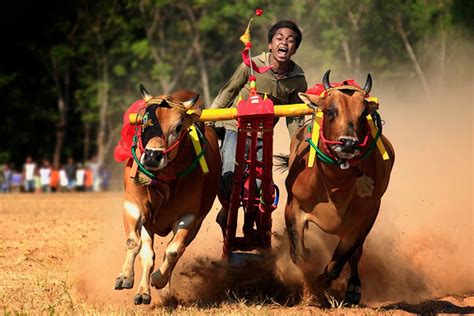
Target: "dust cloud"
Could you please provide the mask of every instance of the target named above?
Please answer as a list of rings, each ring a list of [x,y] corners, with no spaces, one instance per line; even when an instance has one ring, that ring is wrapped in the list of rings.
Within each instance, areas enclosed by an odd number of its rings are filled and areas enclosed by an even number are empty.
[[[372,94],[380,98],[380,115],[385,122],[384,133],[393,144],[396,154],[396,159],[389,187],[384,197],[378,218],[366,241],[360,267],[362,286],[362,303],[374,306],[390,302],[413,302],[450,295],[470,295],[474,294],[473,197],[473,75],[459,78],[452,74],[445,87],[438,87],[427,97],[416,83],[411,89],[406,82],[396,89],[378,84],[377,75],[373,73],[374,83]],[[186,251],[177,266],[168,288],[160,291],[152,290],[153,304],[160,304],[169,293],[186,302],[205,302],[216,303],[232,297],[231,291],[266,296],[283,303],[294,300],[304,275],[289,259],[283,214],[286,197],[284,186],[285,174],[275,173],[275,181],[282,191],[279,206],[273,217],[273,252],[262,262],[239,268],[228,268],[220,261],[222,250],[222,238],[220,230],[214,220],[220,206],[216,201],[196,238]],[[113,285],[124,258],[125,238],[121,222],[121,201],[113,201],[114,208],[105,215],[104,241],[90,254],[85,254],[78,269],[77,289],[87,300],[113,304],[131,304],[139,282],[140,273],[137,268],[134,291],[113,291]],[[311,272],[320,274],[332,255],[337,239],[322,232],[314,225],[310,225],[307,238],[311,254]],[[289,139],[284,120],[280,120],[275,131],[274,153],[288,153]],[[168,238],[155,238],[156,261],[155,270],[161,261]],[[344,292],[344,282],[343,277],[333,284],[334,291]],[[312,84],[320,81],[319,77],[307,79]],[[473,71],[473,65],[470,61],[463,66]],[[346,79],[335,76],[334,80]]]

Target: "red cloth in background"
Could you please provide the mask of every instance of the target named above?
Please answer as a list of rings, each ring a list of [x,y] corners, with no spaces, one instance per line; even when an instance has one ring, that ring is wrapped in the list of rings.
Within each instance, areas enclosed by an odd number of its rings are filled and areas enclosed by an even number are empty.
[[[145,109],[147,105],[144,100],[138,100],[134,102],[124,114],[123,119],[123,125],[121,133],[121,138],[118,143],[114,150],[114,157],[117,162],[123,162],[129,158],[133,158],[131,148],[133,141],[133,137],[135,133],[136,126],[130,124],[129,119],[129,114],[134,113],[141,112]],[[139,142],[140,149],[142,149],[141,138],[140,139],[141,132],[141,128],[138,128],[138,132]]]
[[[320,96],[321,94],[325,89],[323,84],[321,82],[320,84],[316,84],[310,88],[305,92],[308,94],[314,94]],[[334,82],[330,83],[331,87],[336,87],[344,85],[349,85],[354,86],[358,88],[362,89],[356,82],[355,80],[351,79],[350,80],[346,80],[342,82]]]

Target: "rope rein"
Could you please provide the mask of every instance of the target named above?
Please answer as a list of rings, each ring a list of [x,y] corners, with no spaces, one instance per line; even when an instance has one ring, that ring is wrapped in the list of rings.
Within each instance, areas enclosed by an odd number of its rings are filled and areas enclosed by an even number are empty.
[[[196,126],[196,130],[198,135],[199,141],[202,147],[201,151],[187,168],[179,172],[174,176],[167,177],[167,179],[173,179],[179,177],[183,177],[189,175],[197,167],[199,163],[199,159],[205,154],[207,149],[207,145],[206,140],[200,128]],[[133,143],[131,149],[134,160],[141,172],[147,176],[154,180],[158,180],[160,177],[147,170],[141,163],[136,154],[136,149],[138,145],[138,126],[135,129],[135,134],[133,137]],[[189,129],[181,134],[180,138],[171,146],[166,149],[163,153],[167,153],[177,146],[184,137],[186,135],[189,133]]]
[[[318,144],[314,144],[314,143],[309,135],[305,140],[316,152],[316,156],[323,162],[327,164],[338,164],[342,163],[339,161],[332,155],[327,146],[327,143],[333,144],[335,143],[339,143],[341,142],[327,140],[323,135],[324,117],[319,131],[321,140],[323,141],[323,144],[327,154],[318,148]],[[380,137],[382,133],[382,121],[378,112],[375,112],[371,115],[375,123],[377,128],[377,132],[372,142],[364,154],[358,156],[347,161],[352,165],[358,160],[362,160],[368,157],[375,147],[377,142]],[[361,147],[366,146],[370,132],[368,128],[367,133],[363,143],[359,146]],[[311,135],[312,127],[311,125],[308,125],[308,134]]]

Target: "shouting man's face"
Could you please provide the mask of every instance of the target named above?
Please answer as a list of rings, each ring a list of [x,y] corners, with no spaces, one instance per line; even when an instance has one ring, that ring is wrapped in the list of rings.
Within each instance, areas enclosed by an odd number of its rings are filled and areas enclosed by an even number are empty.
[[[284,63],[290,60],[291,56],[295,53],[296,49],[296,33],[292,30],[288,28],[279,28],[276,32],[272,39],[272,40],[269,44],[269,49],[274,59],[280,63]]]

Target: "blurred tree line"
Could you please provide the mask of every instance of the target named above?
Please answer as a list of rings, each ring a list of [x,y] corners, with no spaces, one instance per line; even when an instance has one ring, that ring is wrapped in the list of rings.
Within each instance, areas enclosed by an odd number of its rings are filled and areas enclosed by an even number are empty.
[[[123,111],[139,96],[137,85],[140,81],[155,95],[183,88],[199,91],[206,104],[210,104],[220,88],[240,63],[242,45],[238,40],[255,8],[264,8],[264,15],[254,21],[252,30],[254,55],[267,48],[267,30],[278,19],[291,19],[297,22],[303,31],[303,43],[294,58],[305,70],[310,85],[320,81],[323,71],[332,68],[335,79],[357,78],[364,81],[367,71],[374,75],[377,84],[393,84],[401,79],[413,81],[422,93],[438,88],[446,82],[447,70],[461,74],[471,71],[455,63],[459,51],[465,49],[462,39],[471,39],[474,28],[474,2],[467,0],[394,0],[388,1],[366,0],[298,0],[292,1],[258,0],[120,0],[100,1],[80,0],[56,1],[25,1],[11,4],[1,12],[3,47],[0,60],[1,132],[0,160],[21,163],[26,155],[31,154],[36,159],[47,157],[57,164],[71,156],[84,161],[96,153],[100,163],[109,159],[120,134]]]

